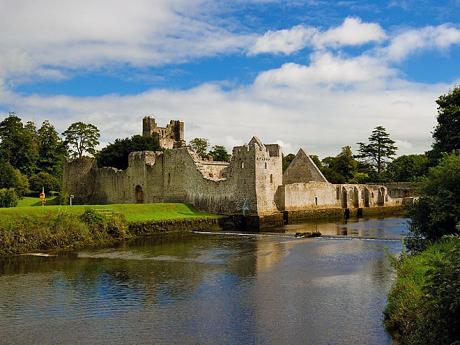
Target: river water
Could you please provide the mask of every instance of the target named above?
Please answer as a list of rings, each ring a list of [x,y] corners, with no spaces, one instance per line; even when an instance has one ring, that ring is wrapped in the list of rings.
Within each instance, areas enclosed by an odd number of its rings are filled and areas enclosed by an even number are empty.
[[[357,222],[290,225],[284,228],[286,233],[258,235],[216,234],[192,234],[142,238],[115,248],[93,249],[52,257],[19,256],[0,259],[0,343],[19,344],[235,344],[391,344],[391,339],[382,326],[382,313],[393,277],[387,255],[400,253],[402,246],[400,239],[407,227],[407,221],[401,218],[368,219]],[[297,239],[292,233],[316,230],[333,237],[327,238]]]

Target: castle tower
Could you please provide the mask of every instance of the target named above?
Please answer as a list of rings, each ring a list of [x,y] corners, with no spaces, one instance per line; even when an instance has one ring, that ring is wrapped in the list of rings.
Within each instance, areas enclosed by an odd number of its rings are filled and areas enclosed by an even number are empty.
[[[160,147],[166,149],[179,148],[185,146],[184,134],[184,122],[176,120],[171,120],[169,124],[165,127],[158,127],[156,121],[153,117],[147,116],[143,118],[143,136],[146,137],[150,136],[158,139]]]

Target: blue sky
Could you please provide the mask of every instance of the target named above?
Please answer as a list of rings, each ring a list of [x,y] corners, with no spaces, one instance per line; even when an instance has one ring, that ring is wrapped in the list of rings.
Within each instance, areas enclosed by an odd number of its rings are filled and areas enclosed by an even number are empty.
[[[39,122],[49,118],[61,132],[75,120],[95,123],[101,130],[103,143],[140,133],[141,118],[147,114],[156,116],[161,124],[173,119],[186,121],[186,138],[207,137],[214,144],[222,144],[228,147],[245,143],[255,134],[265,142],[279,142],[286,152],[295,152],[300,147],[321,156],[337,154],[341,147],[365,140],[374,126],[385,125],[400,148],[399,153],[423,152],[429,148],[436,117],[435,99],[460,82],[460,1],[364,1],[242,0],[229,1],[213,0],[104,0],[60,1],[0,0],[0,112],[14,111],[29,119]]]

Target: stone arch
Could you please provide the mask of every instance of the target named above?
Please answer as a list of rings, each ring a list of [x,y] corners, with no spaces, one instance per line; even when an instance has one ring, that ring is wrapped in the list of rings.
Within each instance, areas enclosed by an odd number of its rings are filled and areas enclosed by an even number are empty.
[[[380,206],[384,206],[385,200],[385,189],[384,187],[380,187],[378,190],[377,205]]]
[[[144,193],[142,187],[139,185],[138,184],[135,188],[135,197],[136,203],[144,203]]]
[[[346,188],[342,188],[342,190],[341,195],[342,193],[341,200],[342,208],[348,208],[348,194]]]
[[[370,207],[370,192],[368,188],[364,188],[364,207]]]
[[[353,190],[353,205],[355,208],[359,208],[359,191],[357,187],[354,187]]]

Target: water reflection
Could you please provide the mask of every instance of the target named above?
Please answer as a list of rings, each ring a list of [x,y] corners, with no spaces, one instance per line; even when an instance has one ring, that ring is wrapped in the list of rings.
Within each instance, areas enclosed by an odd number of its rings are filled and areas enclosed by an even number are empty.
[[[13,343],[112,343],[248,344],[252,343],[327,344],[388,344],[392,343],[381,325],[381,315],[391,278],[385,251],[396,253],[401,250],[401,242],[324,239],[298,239],[283,237],[244,237],[188,234],[163,237],[143,238],[115,248],[84,251],[68,255],[48,258],[21,256],[0,259],[0,333]],[[382,239],[402,232],[405,226],[403,221],[395,219],[376,223],[337,224],[333,223],[313,225],[321,231],[344,228],[356,230],[382,229]]]

